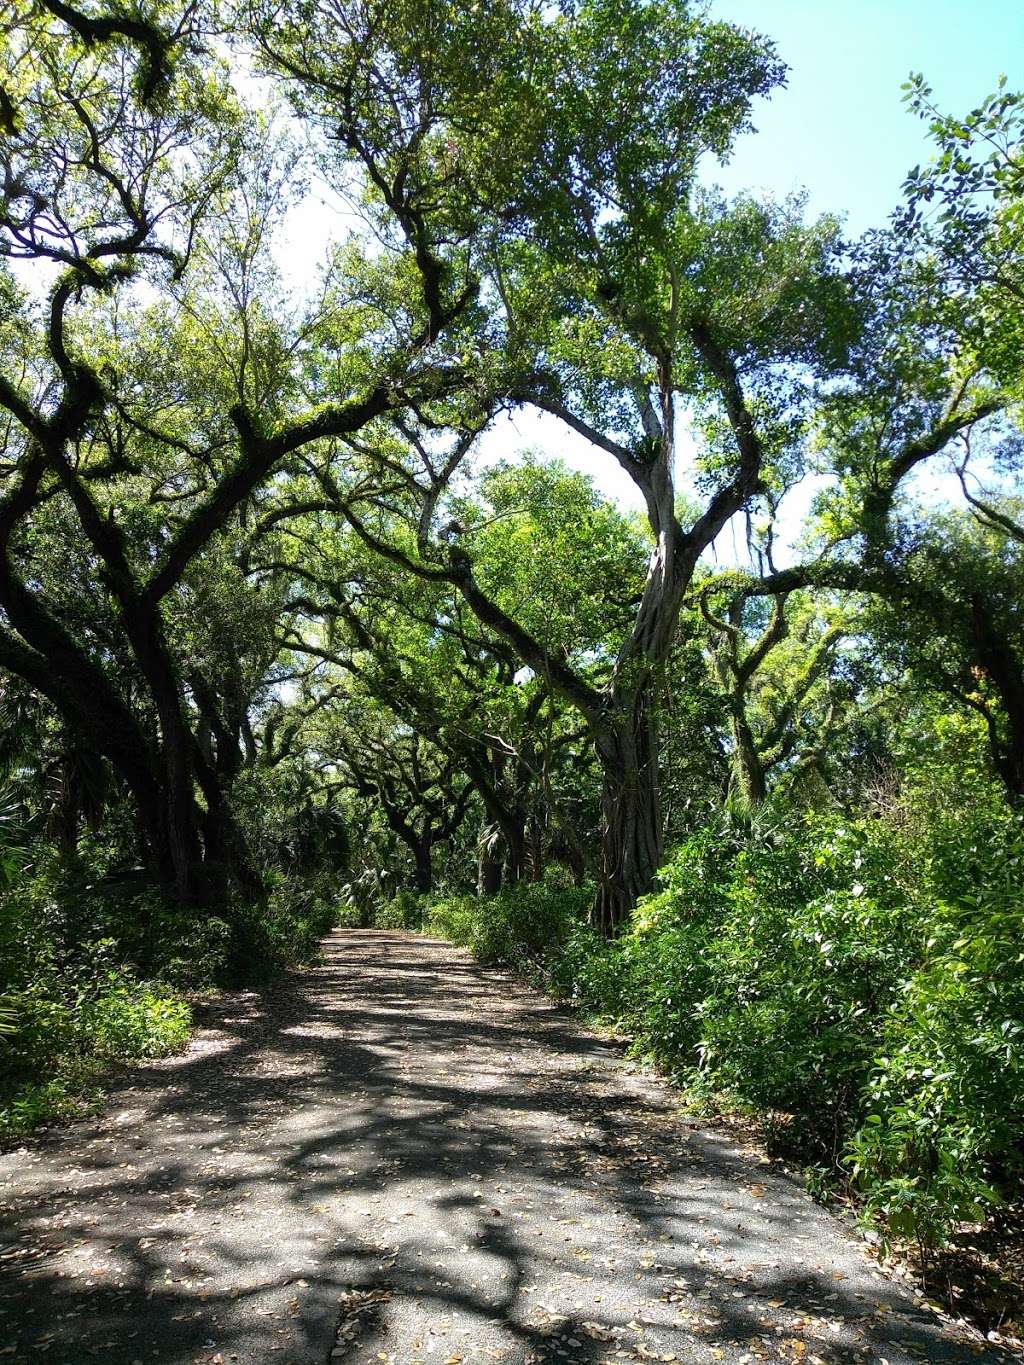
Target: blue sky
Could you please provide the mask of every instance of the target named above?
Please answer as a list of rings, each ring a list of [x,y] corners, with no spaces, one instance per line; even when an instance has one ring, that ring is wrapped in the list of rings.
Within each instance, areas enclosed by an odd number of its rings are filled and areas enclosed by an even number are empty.
[[[729,191],[765,188],[781,194],[807,187],[812,211],[843,212],[853,233],[884,220],[898,201],[905,172],[930,155],[926,126],[902,105],[900,86],[911,71],[921,71],[934,89],[938,106],[951,113],[965,112],[994,88],[999,74],[1006,74],[1011,87],[1024,85],[1024,0],[769,0],[715,0],[713,14],[772,37],[790,69],[787,87],[760,104],[755,115],[758,134],[744,138],[729,166],[713,176]]]

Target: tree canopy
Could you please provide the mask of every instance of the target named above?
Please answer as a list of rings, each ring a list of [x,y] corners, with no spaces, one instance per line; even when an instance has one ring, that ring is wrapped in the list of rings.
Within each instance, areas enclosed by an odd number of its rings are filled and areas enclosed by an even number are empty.
[[[810,216],[804,198],[721,193],[714,175],[787,71],[771,40],[681,0],[278,0],[4,1],[0,2],[0,749],[10,821],[9,882],[44,848],[54,877],[131,890],[138,926],[117,931],[144,965],[175,935],[216,934],[226,963],[283,960],[345,901],[366,921],[397,896],[507,894],[530,883],[580,889],[596,939],[612,945],[659,923],[661,895],[702,897],[693,869],[739,903],[743,866],[767,877],[761,822],[896,819],[929,770],[975,775],[986,817],[1017,821],[1024,801],[1024,667],[1020,405],[1024,392],[1024,98],[1003,84],[967,114],[940,110],[923,75],[907,81],[908,115],[925,119],[934,157],[908,173],[900,212],[853,239],[838,215]],[[300,232],[316,193],[333,207],[315,254]],[[609,469],[625,476],[634,500],[618,507],[599,491]],[[709,840],[733,858],[728,885]],[[783,933],[765,902],[765,943]]]
[[[437,747],[443,770],[501,820],[481,772],[559,734],[582,756],[600,800],[572,804],[601,827],[595,915],[611,931],[652,886],[666,846],[659,778],[668,697],[711,685],[731,719],[717,741],[739,787],[757,802],[805,760],[799,735],[873,701],[854,678],[878,601],[939,628],[986,683],[944,691],[985,716],[996,768],[1014,788],[1019,648],[971,520],[1010,574],[1018,519],[984,480],[1015,473],[1019,443],[1012,418],[1019,385],[1019,99],[1003,89],[962,120],[936,112],[922,77],[908,82],[907,101],[931,120],[937,160],[910,173],[904,217],[849,243],[836,219],[807,220],[801,200],[723,199],[703,172],[750,124],[751,103],[784,79],[772,42],[677,3],[604,0],[561,6],[332,3],[225,11],[160,4],[130,19],[100,6],[14,5],[4,41],[3,403],[8,451],[0,526],[3,668],[36,693],[123,790],[153,869],[185,904],[258,895],[265,873],[236,809],[265,735],[282,736],[325,793],[340,779],[318,748],[329,730],[340,767],[355,781],[352,747],[394,725]],[[555,419],[633,481],[645,522],[615,517],[583,477],[543,461],[492,463],[509,414],[531,409]],[[282,234],[312,175],[352,207],[347,226],[301,289],[287,282]],[[813,474],[824,484],[802,534],[811,558],[775,567],[787,495]],[[934,462],[954,463],[964,496],[942,524],[903,491]],[[737,518],[745,524],[750,566],[719,582],[708,554]],[[926,564],[953,559],[964,586],[935,594]],[[921,685],[941,685],[918,657]]]

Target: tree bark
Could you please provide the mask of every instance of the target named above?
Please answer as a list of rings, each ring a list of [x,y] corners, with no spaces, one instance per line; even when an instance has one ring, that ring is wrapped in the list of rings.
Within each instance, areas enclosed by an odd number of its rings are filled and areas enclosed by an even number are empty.
[[[424,837],[417,841],[413,849],[415,866],[414,873],[414,887],[421,894],[428,894],[432,891],[433,883],[432,852],[432,839]]]
[[[486,824],[481,832],[478,848],[477,883],[478,894],[482,896],[496,895],[502,888],[503,863],[501,858],[495,856],[491,848],[492,828]]]
[[[527,863],[526,836],[526,814],[521,808],[515,807],[506,814],[501,823],[501,827],[505,845],[505,858],[504,879],[506,884],[511,885],[517,884],[523,879]]]
[[[767,785],[763,766],[759,757],[753,735],[743,712],[743,697],[734,698],[734,703],[738,703],[738,712],[734,712],[730,725],[734,745],[731,784],[733,792],[747,809],[755,809],[763,804],[767,795]]]
[[[600,881],[592,912],[592,923],[606,936],[619,930],[640,898],[652,890],[663,855],[658,775],[658,752],[656,718],[649,681],[604,724],[595,735],[595,745],[602,768]]]
[[[998,694],[1003,707],[1004,733],[999,735],[997,726],[990,723],[990,744],[994,765],[1012,801],[1018,804],[1024,801],[1024,671],[1013,647],[998,626],[979,593],[971,597],[971,630],[976,658],[987,678]]]

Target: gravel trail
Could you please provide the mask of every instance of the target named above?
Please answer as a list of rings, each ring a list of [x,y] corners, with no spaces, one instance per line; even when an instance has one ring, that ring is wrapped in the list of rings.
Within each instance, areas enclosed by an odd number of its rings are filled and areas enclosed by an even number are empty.
[[[326,941],[324,966],[285,978],[268,991],[224,996],[206,1010],[200,1031],[185,1055],[130,1069],[99,1116],[0,1156],[0,1365],[223,1365],[234,1361],[275,1365],[459,1365],[658,1361],[734,1365],[995,1360],[949,1330],[871,1262],[858,1238],[734,1135],[683,1117],[676,1097],[536,993],[443,943],[401,933],[338,931]]]

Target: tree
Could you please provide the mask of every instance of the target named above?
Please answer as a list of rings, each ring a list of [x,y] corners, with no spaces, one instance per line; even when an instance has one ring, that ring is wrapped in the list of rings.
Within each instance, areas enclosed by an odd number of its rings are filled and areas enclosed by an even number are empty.
[[[651,883],[661,858],[655,689],[671,648],[682,599],[702,553],[734,514],[755,498],[795,438],[802,396],[795,373],[834,364],[841,355],[845,320],[834,223],[803,227],[797,205],[778,210],[746,200],[730,207],[696,190],[696,165],[705,154],[724,155],[748,118],[750,101],[779,81],[782,69],[768,43],[673,4],[596,0],[558,12],[488,4],[472,21],[442,3],[415,7],[417,39],[411,41],[406,7],[313,7],[311,14],[276,10],[260,29],[266,60],[295,79],[303,106],[350,146],[349,120],[367,88],[335,73],[349,70],[349,51],[390,50],[392,73],[380,125],[404,129],[404,152],[375,187],[383,200],[409,184],[424,204],[443,172],[464,194],[464,214],[449,225],[480,281],[479,400],[485,417],[497,405],[528,404],[558,417],[626,471],[643,495],[653,542],[646,584],[607,681],[596,689],[495,602],[478,580],[472,554],[436,515],[471,445],[475,422],[467,412],[461,438],[425,460],[411,447],[431,440],[438,418],[417,422],[404,457],[381,434],[379,471],[390,489],[396,468],[422,467],[407,520],[415,540],[380,538],[349,500],[343,513],[371,547],[428,581],[452,583],[478,616],[585,718],[603,775],[603,866],[595,918],[611,931]],[[681,408],[697,408],[706,444],[700,471],[707,499],[691,524],[679,523],[673,482]],[[472,208],[484,212],[471,234]]]
[[[172,893],[183,903],[223,901],[233,885],[252,895],[260,877],[231,809],[230,788],[241,765],[247,695],[202,671],[180,629],[221,551],[221,537],[249,525],[266,484],[302,449],[357,430],[387,411],[435,396],[458,382],[453,368],[431,350],[468,299],[440,300],[435,256],[408,237],[397,250],[407,274],[403,309],[387,337],[347,334],[340,303],[317,314],[320,364],[332,360],[337,388],[304,385],[296,350],[310,341],[309,325],[289,339],[261,305],[269,275],[266,246],[282,193],[281,158],[245,151],[266,144],[267,130],[232,97],[223,71],[199,45],[198,31],[164,26],[174,61],[154,74],[155,48],[126,21],[88,21],[60,4],[18,13],[4,35],[6,141],[0,231],[3,254],[0,407],[7,415],[7,462],[0,511],[0,665],[33,685],[112,767],[135,803],[142,845]],[[67,529],[84,581],[98,585],[86,617],[68,624],[43,564],[57,522]],[[51,282],[46,299],[21,284],[26,262]],[[371,178],[374,152],[361,165]]]
[[[791,782],[803,771],[817,763],[835,735],[843,708],[831,672],[836,650],[847,628],[841,617],[823,621],[811,601],[794,601],[788,592],[775,595],[768,619],[751,621],[750,599],[738,592],[716,613],[704,592],[698,598],[701,613],[709,628],[712,669],[727,700],[731,746],[730,794],[739,810],[755,810],[768,797],[770,775],[778,771]]]
[[[926,166],[913,168],[905,183],[906,207],[901,219],[908,247],[915,252],[928,251],[958,282],[955,300],[967,329],[989,369],[1020,397],[1024,346],[1024,268],[1020,247],[1024,217],[1024,93],[1007,90],[1005,76],[994,92],[963,117],[941,113],[934,103],[932,90],[921,75],[914,75],[904,88],[904,98],[915,113],[926,119],[938,153]]]
[[[956,510],[941,515],[933,513],[919,524],[899,563],[899,577],[869,612],[869,625],[884,654],[918,686],[936,690],[983,719],[993,766],[1013,802],[1024,801],[1024,635],[1021,618],[1021,542],[991,522],[987,524]]]
[[[435,847],[453,838],[466,816],[474,793],[473,784],[458,773],[456,756],[441,750],[379,708],[369,707],[355,699],[331,710],[329,727],[319,727],[316,746],[332,785],[344,788],[379,806],[390,828],[406,846],[411,859],[413,890],[427,895],[433,888],[433,855]]]
[[[484,627],[448,582],[408,577],[354,533],[340,534],[328,513],[314,512],[289,521],[284,544],[272,560],[253,554],[252,574],[292,572],[294,615],[282,639],[287,648],[325,665],[319,688],[341,687],[342,696],[391,711],[396,721],[448,755],[477,791],[486,823],[481,835],[481,883],[490,887],[540,873],[547,856],[567,861],[576,877],[583,876],[591,834],[590,765],[579,753],[585,737],[546,678],[526,669],[503,636]],[[514,605],[535,632],[573,666],[598,678],[609,670],[609,647],[641,591],[645,545],[630,523],[597,497],[590,481],[559,466],[527,461],[523,466],[500,466],[486,473],[475,495],[461,498],[456,506],[463,537],[475,544],[481,580],[499,604]],[[374,494],[374,505],[397,534],[401,503],[397,489],[385,510]],[[350,506],[366,495],[358,478],[349,493],[334,486],[335,507]]]
[[[822,396],[814,438],[834,481],[817,502],[817,559],[766,576],[752,591],[783,594],[806,585],[874,595],[881,605],[872,615],[892,658],[903,658],[916,685],[937,686],[985,716],[994,765],[1015,800],[1020,791],[1020,648],[1012,609],[1014,549],[1020,530],[1014,503],[984,484],[1019,471],[1021,445],[1013,407],[1020,394],[1019,344],[1022,258],[1019,225],[1022,183],[1019,164],[1020,99],[1001,90],[961,121],[937,114],[923,80],[914,78],[907,98],[927,115],[940,150],[936,163],[913,172],[907,181],[907,207],[891,230],[870,234],[858,250],[857,283],[864,321],[845,381]],[[953,470],[977,527],[972,534],[962,516],[940,519],[914,499],[916,475],[939,461]]]

